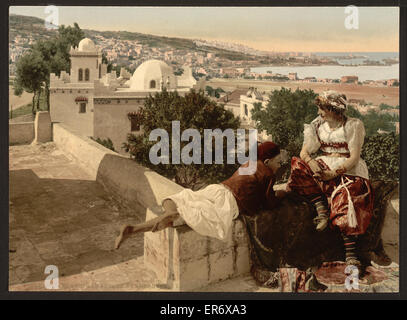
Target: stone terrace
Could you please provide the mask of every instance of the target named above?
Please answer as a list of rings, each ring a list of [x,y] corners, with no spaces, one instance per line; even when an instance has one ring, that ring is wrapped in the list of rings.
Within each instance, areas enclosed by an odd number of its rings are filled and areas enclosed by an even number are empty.
[[[141,234],[128,240],[120,250],[113,250],[114,239],[121,224],[130,222],[137,223],[145,218],[122,206],[104,191],[102,186],[92,180],[88,174],[71,159],[57,149],[53,143],[40,145],[10,146],[10,248],[9,259],[10,263],[9,280],[10,290],[44,290],[44,270],[47,265],[55,265],[59,267],[60,290],[110,290],[130,286],[136,290],[143,288],[151,288],[154,284],[154,274],[143,268],[143,235]]]
[[[88,173],[66,154],[56,148],[52,142],[40,145],[11,146],[9,150],[10,162],[10,216],[9,291],[45,291],[44,281],[47,276],[44,272],[46,265],[56,265],[59,270],[59,291],[162,291],[166,289],[157,283],[155,275],[144,266],[143,255],[143,234],[138,235],[125,242],[119,250],[113,250],[114,240],[121,225],[125,223],[138,223],[145,220],[144,215],[125,207],[104,191],[103,187],[91,178]],[[199,291],[257,291],[270,292],[271,290],[258,287],[250,275],[225,281],[213,287],[204,288]]]

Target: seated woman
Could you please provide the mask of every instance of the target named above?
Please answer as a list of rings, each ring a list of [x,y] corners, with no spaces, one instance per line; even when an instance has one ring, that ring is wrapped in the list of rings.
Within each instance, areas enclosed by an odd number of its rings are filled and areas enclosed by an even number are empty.
[[[266,142],[258,145],[257,168],[253,174],[241,175],[238,170],[228,179],[219,184],[211,184],[201,190],[195,192],[189,189],[184,190],[167,198],[163,202],[165,213],[161,216],[146,222],[134,226],[128,225],[123,226],[116,240],[115,247],[119,248],[122,242],[132,234],[149,231],[156,232],[172,226],[174,221],[181,217],[190,227],[201,235],[213,237],[221,240],[225,240],[231,228],[232,222],[240,213],[247,215],[254,215],[261,209],[274,207],[278,201],[273,190],[275,180],[274,176],[281,165],[280,147],[272,142]],[[239,168],[246,168],[250,165],[248,161]]]
[[[315,205],[318,215],[315,219],[316,229],[320,231],[324,230],[330,221],[332,227],[338,227],[343,237],[347,264],[356,266],[361,270],[361,264],[357,250],[357,244],[358,236],[365,233],[372,216],[373,206],[373,196],[368,174],[368,170],[365,161],[360,157],[365,135],[364,126],[360,119],[346,117],[344,113],[347,109],[346,96],[333,91],[326,91],[316,98],[316,103],[318,107],[318,117],[309,124],[304,124],[304,143],[300,154],[300,158],[294,157],[291,163],[291,174],[287,186],[287,191],[293,191],[308,198],[310,202]],[[318,151],[322,151],[322,155],[315,158],[310,156]],[[328,198],[330,198],[330,211],[328,207]]]

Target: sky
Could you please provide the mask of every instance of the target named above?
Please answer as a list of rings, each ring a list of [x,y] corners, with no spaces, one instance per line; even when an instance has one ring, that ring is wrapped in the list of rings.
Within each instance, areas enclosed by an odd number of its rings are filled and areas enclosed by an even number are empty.
[[[59,24],[71,25],[76,21],[81,28],[103,31],[130,31],[158,35],[184,38],[214,40],[229,42],[240,43],[259,50],[285,52],[399,52],[399,7],[358,7],[359,29],[346,29],[345,20],[350,14],[345,12],[345,7],[159,7],[80,7],[58,6]],[[11,6],[8,13],[33,16],[45,19],[49,14],[45,12],[45,6]]]

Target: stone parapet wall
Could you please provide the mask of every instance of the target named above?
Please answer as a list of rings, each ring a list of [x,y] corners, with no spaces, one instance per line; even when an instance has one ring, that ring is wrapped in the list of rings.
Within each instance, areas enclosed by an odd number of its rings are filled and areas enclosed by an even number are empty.
[[[155,272],[158,280],[172,289],[186,291],[200,288],[219,281],[249,272],[249,262],[248,239],[243,224],[239,219],[234,222],[231,233],[225,242],[199,235],[180,220],[174,228],[170,228],[156,233],[146,232],[144,239],[144,257],[145,265]],[[151,170],[140,165],[128,158],[118,154],[83,136],[63,124],[55,123],[53,133],[55,144],[75,159],[110,193],[123,201],[137,212],[146,212],[146,221],[163,214],[161,203],[167,197],[183,190],[183,187]]]
[[[399,205],[399,192],[397,192],[392,198],[389,202],[386,211],[382,233],[383,246],[386,252],[392,261],[399,264],[399,230],[400,232],[399,221],[400,220],[399,213],[400,208]]]
[[[144,260],[145,264],[155,271],[158,280],[163,286],[174,290],[185,291],[195,290],[218,282],[224,280],[248,273],[250,270],[250,261],[247,235],[244,224],[241,220],[235,220],[232,226],[232,230],[225,241],[200,235],[187,226],[183,225],[168,229],[155,233],[145,233],[144,252]],[[162,213],[151,210],[147,210],[147,215],[146,220],[153,219]]]
[[[49,112],[45,111],[41,111],[36,113],[35,124],[35,133],[34,142],[37,143],[43,143],[52,141],[52,128],[50,116]]]
[[[140,165],[128,158],[115,154],[108,154],[103,157],[100,163],[96,180],[100,183],[110,192],[119,197],[128,203],[138,205],[145,209],[153,209],[161,206],[162,201],[167,197],[183,190],[183,187],[151,170]]]
[[[45,111],[40,111],[36,113],[34,121],[26,122],[9,122],[9,145],[28,144],[33,143],[43,143],[48,142],[52,140],[52,132],[50,116],[49,112]]]
[[[9,145],[27,144],[31,143],[34,139],[35,132],[34,127],[34,122],[22,122],[20,123],[9,123]]]
[[[116,155],[116,153],[104,147],[98,143],[82,135],[71,128],[61,123],[53,123],[53,139],[58,148],[76,159],[91,176],[96,179],[100,163],[106,154],[111,154]]]

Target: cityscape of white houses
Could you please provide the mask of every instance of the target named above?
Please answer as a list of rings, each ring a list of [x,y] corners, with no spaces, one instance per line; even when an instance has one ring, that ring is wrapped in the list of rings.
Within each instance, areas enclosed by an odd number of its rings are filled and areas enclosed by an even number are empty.
[[[107,65],[102,62],[102,54],[91,39],[86,38],[81,40],[77,48],[71,48],[70,53],[71,66],[70,73],[62,71],[59,77],[51,72],[50,79],[50,112],[52,121],[65,123],[79,133],[90,137],[111,140],[116,151],[123,153],[121,146],[126,140],[129,133],[141,133],[140,127],[134,123],[133,119],[128,117],[128,113],[136,113],[149,95],[163,90],[176,91],[182,96],[191,89],[200,90],[205,90],[205,80],[202,79],[198,81],[193,77],[191,67],[184,64],[182,75],[176,76],[171,66],[161,60],[151,59],[144,62],[136,69],[132,75],[122,67],[119,78],[114,71],[107,73]],[[269,95],[253,87],[248,89],[238,89],[230,93],[226,93],[218,102],[240,119],[242,128],[255,128],[255,122],[252,118],[252,111],[256,103],[260,103],[264,108],[268,103]],[[354,107],[364,114],[372,108],[376,111],[398,115],[399,109],[379,110],[377,106],[366,106],[355,103]],[[271,140],[271,136],[264,131],[258,133],[258,141]],[[297,80],[297,73],[292,73],[289,78]],[[349,81],[350,76],[343,80]]]

